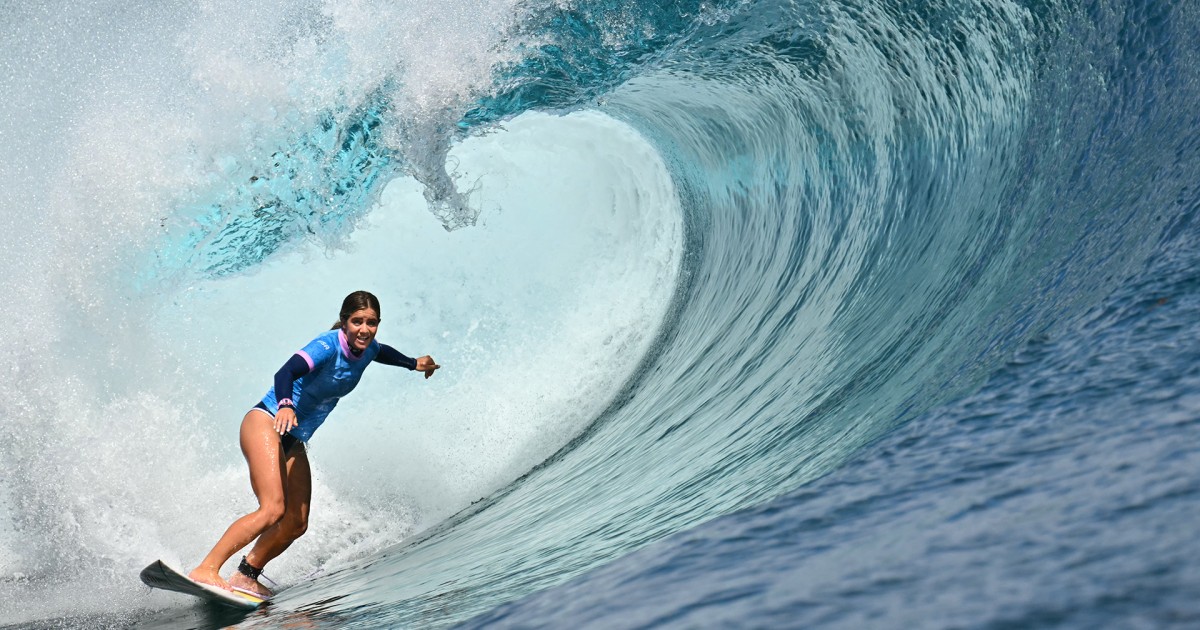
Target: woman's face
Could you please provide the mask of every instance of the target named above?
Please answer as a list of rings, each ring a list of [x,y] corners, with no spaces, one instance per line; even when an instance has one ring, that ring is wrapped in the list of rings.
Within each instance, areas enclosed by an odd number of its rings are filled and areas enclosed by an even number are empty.
[[[370,344],[376,335],[379,322],[379,317],[374,309],[367,308],[355,311],[345,320],[343,330],[350,348],[355,354],[361,354]]]

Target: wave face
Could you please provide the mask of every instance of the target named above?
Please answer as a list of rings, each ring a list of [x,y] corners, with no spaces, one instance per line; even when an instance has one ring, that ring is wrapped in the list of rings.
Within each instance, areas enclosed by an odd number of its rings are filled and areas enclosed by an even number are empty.
[[[0,389],[0,506],[0,621],[70,618],[85,624],[275,625],[296,617],[324,626],[647,624],[852,625],[887,617],[935,626],[1090,620],[1050,609],[1020,584],[1116,554],[1154,573],[1153,541],[1103,546],[1080,515],[1039,523],[1068,543],[1051,553],[1012,531],[1011,514],[1041,514],[1072,493],[1079,514],[1103,515],[1105,476],[1037,473],[1093,457],[1116,476],[1126,443],[1047,438],[1046,424],[1105,435],[1127,416],[1099,411],[1131,396],[1152,417],[1156,445],[1195,438],[1195,380],[1168,378],[1195,364],[1193,317],[1197,150],[1190,111],[1197,98],[1195,8],[1136,2],[515,2],[414,5],[371,2],[166,3],[136,20],[114,4],[15,7],[5,28],[4,171],[15,192],[4,203],[9,372]],[[233,518],[253,507],[232,435],[280,362],[328,324],[344,294],[365,286],[383,299],[381,340],[447,366],[427,383],[377,367],[313,440],[314,501],[312,529],[270,568],[289,589],[269,611],[246,619],[217,618],[135,584],[131,576],[156,556],[191,567]],[[1161,602],[1137,590],[1070,599],[1079,608],[1142,621]],[[1195,490],[1183,488],[1120,529],[1161,529],[1172,513],[1196,514]],[[1168,386],[1149,394],[1122,363],[1143,360],[1146,343],[1173,357],[1144,369]],[[1168,307],[1141,326],[1129,322],[1166,295]],[[993,587],[1007,607],[971,605]],[[1134,473],[1148,482],[1176,469],[1166,465]],[[796,566],[831,577],[820,585]]]

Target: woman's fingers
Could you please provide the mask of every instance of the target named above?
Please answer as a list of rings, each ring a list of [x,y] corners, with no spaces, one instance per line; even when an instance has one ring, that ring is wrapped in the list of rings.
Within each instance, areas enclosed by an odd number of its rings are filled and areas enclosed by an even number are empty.
[[[282,435],[297,425],[297,420],[294,411],[287,409],[283,409],[276,416],[274,424],[275,431]]]
[[[421,366],[421,371],[425,373],[425,378],[429,378],[433,376],[433,371],[442,366],[438,365],[436,361],[433,360],[432,356],[425,356],[426,361],[424,366]]]
[[[424,372],[426,379],[430,378],[433,374],[435,370],[439,369],[440,367],[430,356],[426,355],[418,359],[418,365],[417,369]]]

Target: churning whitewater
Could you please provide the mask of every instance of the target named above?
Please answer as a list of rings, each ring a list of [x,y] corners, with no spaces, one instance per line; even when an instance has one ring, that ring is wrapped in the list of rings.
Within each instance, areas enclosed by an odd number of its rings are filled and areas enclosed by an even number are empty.
[[[1200,515],[1200,349],[1195,117],[1200,17],[1189,3],[938,1],[362,1],[168,2],[141,7],[101,1],[5,4],[0,41],[0,169],[8,186],[0,216],[6,355],[0,387],[0,624],[24,627],[604,627],[1191,626],[1200,621],[1190,524]],[[272,604],[247,615],[142,586],[136,573],[154,558],[193,568],[230,521],[256,507],[237,442],[237,425],[285,359],[333,320],[342,296],[361,288],[381,297],[380,342],[438,358],[442,371],[422,387],[385,370],[371,371],[310,442],[314,487],[309,532],[267,568],[284,589]]]

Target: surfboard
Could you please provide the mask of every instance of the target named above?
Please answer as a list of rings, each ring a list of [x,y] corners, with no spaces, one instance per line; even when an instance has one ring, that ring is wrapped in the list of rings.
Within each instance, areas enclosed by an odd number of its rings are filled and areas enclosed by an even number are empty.
[[[181,571],[161,560],[157,560],[141,571],[140,576],[142,581],[150,587],[183,593],[221,604],[246,610],[256,609],[263,604],[265,600],[246,593],[226,591],[217,587],[197,582],[189,578]]]

